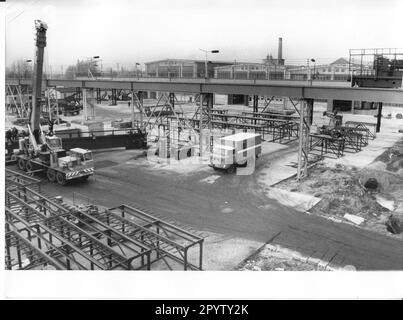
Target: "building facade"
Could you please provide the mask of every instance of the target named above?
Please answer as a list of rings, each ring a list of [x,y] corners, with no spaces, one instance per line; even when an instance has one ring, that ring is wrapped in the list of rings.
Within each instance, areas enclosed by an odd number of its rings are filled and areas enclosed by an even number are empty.
[[[175,78],[206,78],[205,65],[205,61],[203,60],[172,59],[166,59],[164,60],[154,61],[145,63],[145,72],[147,76],[152,77]],[[227,62],[207,61],[208,78],[214,77],[214,68],[233,64],[233,62]]]

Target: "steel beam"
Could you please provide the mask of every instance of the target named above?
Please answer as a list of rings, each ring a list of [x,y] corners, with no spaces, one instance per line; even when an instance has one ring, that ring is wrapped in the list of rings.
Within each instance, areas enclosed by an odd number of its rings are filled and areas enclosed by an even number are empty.
[[[206,92],[224,94],[237,94],[267,96],[283,96],[301,99],[319,99],[352,100],[391,103],[402,103],[403,99],[403,90],[399,89],[365,88],[355,88],[349,87],[349,83],[345,82],[319,82],[311,86],[306,81],[296,81],[284,80],[280,81],[262,80],[254,80],[202,79],[179,79],[147,78],[136,80],[57,80],[48,79],[43,81],[44,87],[53,86],[112,89],[124,89],[129,90],[133,88],[137,91],[188,92],[186,93]],[[6,84],[15,85],[32,85],[32,80],[27,79],[21,80],[16,80],[6,79]]]

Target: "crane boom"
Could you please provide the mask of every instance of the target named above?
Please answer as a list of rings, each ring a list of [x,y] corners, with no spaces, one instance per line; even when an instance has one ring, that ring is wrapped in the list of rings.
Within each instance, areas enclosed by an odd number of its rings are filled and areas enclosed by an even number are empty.
[[[42,85],[43,69],[44,53],[44,49],[46,45],[46,38],[47,24],[39,20],[35,20],[36,36],[36,56],[34,62],[33,96],[32,103],[32,108],[30,120],[30,125],[36,140],[39,144],[40,124],[40,119],[41,97]]]

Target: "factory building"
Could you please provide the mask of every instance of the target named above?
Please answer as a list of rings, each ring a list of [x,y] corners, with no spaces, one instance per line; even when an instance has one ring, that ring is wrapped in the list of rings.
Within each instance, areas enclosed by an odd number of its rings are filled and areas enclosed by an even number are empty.
[[[340,58],[329,64],[315,65],[292,67],[288,67],[286,73],[286,79],[295,80],[309,80],[334,81],[347,81],[350,74],[349,61],[344,58]]]
[[[145,63],[145,71],[146,75],[150,77],[177,78],[205,78],[205,60],[198,60],[176,59],[164,59],[166,60],[161,60]],[[207,61],[208,78],[214,77],[214,68],[234,64],[231,62]]]
[[[260,63],[239,63],[235,62],[231,65],[221,66],[214,68],[214,77],[220,79],[241,79],[266,80],[270,79],[275,80],[280,80],[285,78],[285,61],[282,56],[282,38],[279,38],[278,43],[278,55],[277,59],[273,58],[272,54],[268,54],[266,58]]]

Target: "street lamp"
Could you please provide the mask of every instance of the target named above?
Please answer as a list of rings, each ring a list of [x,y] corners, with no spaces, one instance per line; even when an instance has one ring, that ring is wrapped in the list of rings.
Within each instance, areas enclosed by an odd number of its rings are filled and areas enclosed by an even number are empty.
[[[208,51],[210,50],[200,49],[200,48],[198,49],[204,52],[205,52],[205,76],[206,80],[208,78],[208,74],[207,59],[207,54],[210,53],[219,53],[219,50],[214,50]]]
[[[307,60],[308,64],[309,73],[310,75],[310,80],[312,86],[312,81],[315,76],[316,60],[312,58]],[[310,61],[314,63],[314,68],[313,77],[312,76],[311,70],[309,66],[309,61]]]

